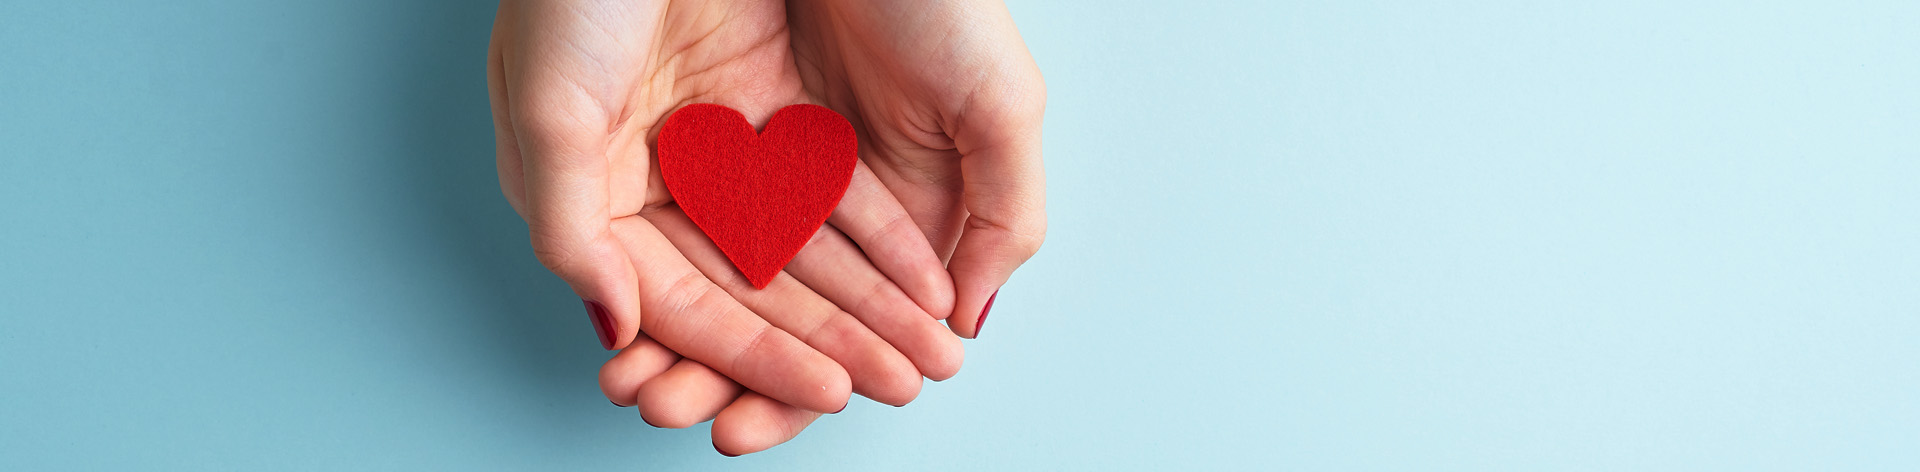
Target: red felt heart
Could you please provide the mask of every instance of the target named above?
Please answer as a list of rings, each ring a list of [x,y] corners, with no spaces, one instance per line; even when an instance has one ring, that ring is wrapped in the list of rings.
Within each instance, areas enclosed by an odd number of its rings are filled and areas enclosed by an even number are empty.
[[[858,157],[855,131],[847,120],[830,109],[815,105],[791,105],[778,110],[759,134],[740,112],[718,104],[693,104],[679,109],[667,119],[657,139],[658,161],[667,189],[684,212],[722,251],[756,288],[764,288],[810,239],[834,209],[848,187]]]

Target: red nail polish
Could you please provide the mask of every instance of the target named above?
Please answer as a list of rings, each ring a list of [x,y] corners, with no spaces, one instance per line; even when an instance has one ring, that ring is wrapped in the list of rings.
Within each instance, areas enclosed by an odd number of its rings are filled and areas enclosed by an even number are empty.
[[[717,452],[722,455],[728,457],[738,457],[738,454],[730,454],[720,449],[716,443],[714,447]]]
[[[992,296],[991,296],[983,308],[979,318],[976,322],[974,337],[977,338],[984,323],[997,297],[998,289]]]
[[[583,299],[582,300],[603,349],[609,350],[613,349],[614,341],[613,324],[607,309],[598,302]]]
[[[616,407],[625,408],[625,406],[623,405],[618,404],[618,403],[611,400],[608,401]]]

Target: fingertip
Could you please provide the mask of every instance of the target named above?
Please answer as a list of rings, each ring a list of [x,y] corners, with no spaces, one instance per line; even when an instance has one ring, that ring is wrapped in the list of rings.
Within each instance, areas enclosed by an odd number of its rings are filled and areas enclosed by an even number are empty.
[[[677,429],[682,429],[690,427],[706,420],[702,415],[697,415],[689,409],[665,399],[658,395],[647,395],[644,388],[636,406],[644,422],[656,428]]]
[[[596,301],[583,298],[581,301],[603,350],[612,350],[616,340],[615,326],[612,321],[607,308],[602,304]]]
[[[816,372],[810,376],[813,380],[812,384],[819,386],[817,391],[803,395],[806,403],[800,407],[816,412],[831,413],[845,408],[852,396],[852,382],[849,374],[836,363],[821,354],[820,359],[826,361],[824,368],[816,367]]]
[[[634,404],[641,385],[664,372],[678,360],[678,355],[643,337],[638,339],[628,348],[623,350],[603,364],[598,376],[600,386],[605,396],[616,405],[629,406]]]
[[[849,316],[842,314],[831,327],[816,330],[811,340],[827,347],[824,351],[848,372],[854,393],[885,404],[902,405],[916,398],[921,387],[921,374],[913,362],[894,346],[888,344]]]
[[[534,231],[532,237],[536,257],[551,271],[567,283],[579,297],[601,347],[608,350],[622,349],[630,345],[639,333],[640,315],[637,275],[625,250],[612,235],[609,228],[602,226],[597,235],[584,238],[568,238],[549,231]]]
[[[951,315],[956,296],[954,279],[931,248],[923,244],[915,247],[917,254],[900,256],[900,260],[879,259],[871,261],[888,277],[897,281],[896,286],[919,308],[935,320],[943,320]],[[924,236],[914,233],[911,240],[917,243],[925,241]],[[870,259],[876,255],[869,254]]]
[[[773,372],[770,378],[767,373],[750,374],[742,378],[737,378],[751,390],[763,392],[781,401],[806,410],[823,413],[831,413],[846,405],[852,394],[852,382],[847,372],[836,363],[817,353],[809,353],[806,358],[790,362]]]
[[[922,390],[924,381],[918,374],[911,378],[898,384],[894,388],[901,393],[892,401],[881,402],[891,406],[898,407],[904,406],[914,401]]]
[[[614,287],[608,291],[610,300],[619,300],[614,304],[608,306],[608,316],[613,322],[609,330],[612,334],[612,349],[623,349],[631,345],[639,337],[642,315],[638,290],[638,275],[631,265],[623,248],[613,243],[619,263],[609,263],[617,277]]]
[[[955,317],[947,319],[949,329],[957,337],[969,340],[977,339],[980,326],[977,322],[980,319],[976,316],[963,318],[961,317]]]
[[[952,315],[946,321],[951,331],[963,338],[976,339],[982,327],[981,323],[986,317],[1001,288],[1009,279],[1013,272],[1034,254],[1029,250],[1038,247],[1006,243],[1011,239],[1026,239],[1012,236],[1008,231],[970,227],[964,235],[949,266],[957,293]]]
[[[940,256],[930,244],[919,226],[896,197],[863,161],[858,164],[842,202],[829,219],[831,226],[827,231],[839,233],[858,247],[877,269],[893,281],[924,311],[935,319],[943,319],[949,314],[953,300],[953,285]]]
[[[970,339],[976,339],[980,327],[981,313],[987,306],[987,301],[992,298],[994,294],[989,294],[984,296],[972,297],[961,296],[956,303],[955,315],[945,320],[950,331],[959,338]]]
[[[824,413],[833,413],[843,410],[849,403],[852,396],[852,383],[849,374],[837,364],[832,364],[832,369],[826,371],[822,377],[820,393],[815,396],[807,409]]]
[[[921,373],[909,364],[888,369],[868,382],[870,386],[861,394],[877,402],[894,406],[903,406],[913,401],[922,390],[923,382]]]
[[[935,270],[924,273],[922,282],[918,285],[925,287],[916,298],[911,292],[909,296],[935,320],[945,320],[951,316],[956,298],[953,279],[945,270]]]
[[[1023,260],[997,259],[993,256],[967,252],[957,252],[952,266],[957,294],[952,316],[945,320],[952,332],[962,338],[971,339],[977,338],[982,327],[982,321],[986,318],[1001,287]],[[967,241],[961,242],[964,249]]]
[[[807,411],[787,405],[755,393],[750,392],[743,395],[719,414],[714,421],[711,433],[713,445],[719,453],[730,457],[763,451],[791,440],[814,421],[820,417],[820,413]]]
[[[657,427],[677,429],[689,427],[711,419],[728,404],[741,394],[741,389],[738,385],[699,363],[688,359],[682,359],[666,372],[639,386],[636,405],[644,421]]]
[[[953,313],[947,320],[950,329],[959,336],[970,339],[978,337],[980,324],[996,294],[1016,270],[1033,257],[1044,243],[1047,225],[1042,202],[1044,198],[1036,185],[1030,198],[1004,197],[987,207],[996,213],[975,212],[966,218],[963,231],[948,265],[954,284],[956,295]]]
[[[928,350],[929,357],[921,367],[921,374],[934,381],[943,381],[953,377],[960,371],[963,365],[965,356],[965,347],[959,338],[942,335],[937,347]]]
[[[772,395],[776,399],[810,411],[825,413],[836,411],[846,405],[852,394],[852,382],[849,373],[837,362],[782,332],[780,346],[769,346],[765,354],[776,361],[764,365],[771,370],[759,370],[750,376],[757,384],[749,383],[750,389]],[[746,379],[736,378],[747,384]]]

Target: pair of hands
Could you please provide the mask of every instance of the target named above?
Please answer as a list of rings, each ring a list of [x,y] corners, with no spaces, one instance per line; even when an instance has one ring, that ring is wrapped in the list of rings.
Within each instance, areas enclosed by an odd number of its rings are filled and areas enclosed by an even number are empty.
[[[922,377],[941,381],[957,373],[963,356],[957,337],[976,337],[999,286],[1039,247],[1046,229],[1039,136],[1045,96],[1042,81],[1004,6],[993,0],[943,2],[822,0],[771,1],[565,0],[504,0],[501,5],[488,56],[501,189],[527,223],[537,258],[581,295],[605,348],[622,350],[601,369],[601,388],[615,404],[638,406],[645,422],[662,427],[684,427],[713,418],[713,444],[724,454],[745,454],[783,443],[823,413],[840,412],[854,392],[889,405],[904,405],[918,395]],[[859,134],[861,163],[842,202],[810,242],[766,289],[755,290],[673,203],[657,171],[651,145],[668,113],[692,103],[715,103],[739,110],[753,123],[764,123],[778,108],[795,103],[822,104],[846,116]]]

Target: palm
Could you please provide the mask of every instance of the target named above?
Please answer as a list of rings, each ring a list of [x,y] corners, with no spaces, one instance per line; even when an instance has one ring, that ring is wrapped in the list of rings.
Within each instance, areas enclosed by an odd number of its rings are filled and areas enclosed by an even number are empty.
[[[909,2],[905,1],[851,2],[840,0],[796,0],[790,18],[794,56],[809,96],[847,116],[861,133],[861,158],[902,204],[942,259],[950,260],[958,298],[948,322],[957,334],[972,338],[1005,277],[1037,249],[1045,232],[1038,141],[1045,91],[1040,75],[1004,8],[997,1]]]
[[[671,111],[689,103],[720,103],[742,111],[751,121],[762,122],[780,107],[800,101],[804,96],[789,50],[783,6],[778,3],[748,1],[643,3],[619,0],[609,0],[572,5],[568,8],[532,9],[540,26],[528,28],[524,35],[539,36],[519,43],[536,47],[543,42],[558,42],[577,55],[541,55],[539,67],[552,67],[569,82],[562,90],[572,90],[577,96],[568,98],[589,102],[598,115],[581,117],[573,126],[607,130],[609,218],[626,217],[671,201],[649,156],[649,142],[657,133],[657,127]],[[514,71],[515,52],[510,45],[502,50],[504,70]],[[522,187],[515,182],[503,182],[510,193]],[[518,163],[502,163],[503,170],[520,170]],[[509,195],[510,201],[522,201],[517,195]]]
[[[859,132],[862,158],[904,204],[941,255],[950,253],[958,224],[965,215],[960,210],[959,151],[950,135],[940,127],[943,112],[959,108],[970,85],[953,63],[939,61],[941,40],[952,31],[919,31],[914,34],[899,34],[902,28],[853,8],[843,12],[828,8],[812,8],[794,18],[794,50],[810,96],[847,116]]]

